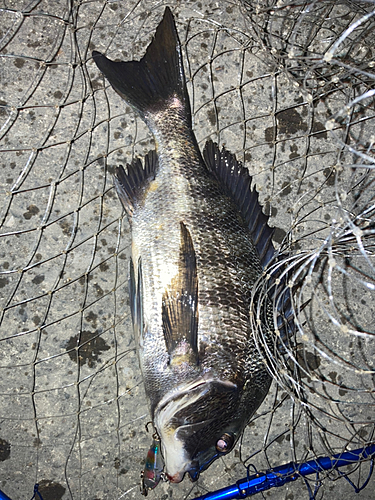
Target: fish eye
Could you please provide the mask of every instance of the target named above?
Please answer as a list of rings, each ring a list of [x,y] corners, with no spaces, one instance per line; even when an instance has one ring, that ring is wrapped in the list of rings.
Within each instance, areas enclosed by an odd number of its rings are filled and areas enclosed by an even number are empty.
[[[234,438],[233,434],[225,433],[220,438],[216,443],[216,450],[221,453],[226,453],[230,451],[234,443]]]

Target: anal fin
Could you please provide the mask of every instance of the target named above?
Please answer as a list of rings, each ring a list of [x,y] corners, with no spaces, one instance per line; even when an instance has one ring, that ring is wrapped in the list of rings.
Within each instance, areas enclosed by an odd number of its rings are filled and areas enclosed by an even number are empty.
[[[151,151],[144,157],[144,166],[139,158],[133,160],[131,164],[127,164],[127,171],[121,166],[117,167],[114,178],[114,183],[117,193],[130,221],[131,220],[136,202],[140,199],[143,189],[149,182],[155,178],[158,166],[158,159],[156,151]]]

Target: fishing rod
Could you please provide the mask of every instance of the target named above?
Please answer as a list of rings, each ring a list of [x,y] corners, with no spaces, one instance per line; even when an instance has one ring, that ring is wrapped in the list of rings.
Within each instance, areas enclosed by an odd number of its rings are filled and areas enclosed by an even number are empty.
[[[375,456],[375,443],[366,447],[355,450],[337,454],[332,457],[322,457],[298,464],[299,463],[292,462],[270,469],[265,472],[260,472],[242,479],[230,486],[195,498],[192,500],[233,500],[246,498],[275,487],[280,487],[299,478],[329,470],[337,469],[341,467],[356,463],[363,460],[374,460]],[[368,477],[361,489],[366,486],[371,476],[373,468],[373,463]]]
[[[279,487],[285,484],[296,480],[301,477],[322,472],[328,470],[335,470],[341,467],[367,460],[373,461],[375,457],[375,443],[366,447],[355,450],[337,454],[332,457],[322,457],[298,464],[293,462],[262,472],[257,473],[242,479],[230,486],[195,498],[192,500],[233,500],[246,498],[275,487]],[[34,488],[34,495],[31,500],[36,499],[43,500],[36,484]],[[371,463],[371,467],[369,475],[362,487],[357,492],[366,487],[373,470],[373,463]],[[12,499],[0,490],[0,500],[10,500]]]

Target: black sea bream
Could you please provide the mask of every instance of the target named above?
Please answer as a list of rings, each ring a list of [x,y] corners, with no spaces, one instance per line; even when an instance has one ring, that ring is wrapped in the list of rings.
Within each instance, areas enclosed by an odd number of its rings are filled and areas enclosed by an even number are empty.
[[[193,480],[217,458],[230,451],[269,390],[271,380],[263,357],[256,347],[249,322],[251,289],[274,254],[271,238],[273,232],[267,224],[268,217],[263,214],[247,170],[229,153],[212,142],[207,142],[202,156],[192,129],[191,112],[185,80],[180,44],[172,12],[167,8],[142,61],[113,62],[98,52],[93,52],[94,61],[121,97],[132,106],[149,127],[155,138],[157,152],[150,152],[142,162],[137,159],[125,169],[117,168],[115,184],[119,197],[128,216],[132,232],[132,257],[130,267],[130,295],[132,316],[145,388],[149,401],[152,421],[160,441],[165,466],[164,472],[171,482],[180,482],[187,471]],[[269,305],[265,309],[263,329],[271,342],[274,336],[272,311]]]

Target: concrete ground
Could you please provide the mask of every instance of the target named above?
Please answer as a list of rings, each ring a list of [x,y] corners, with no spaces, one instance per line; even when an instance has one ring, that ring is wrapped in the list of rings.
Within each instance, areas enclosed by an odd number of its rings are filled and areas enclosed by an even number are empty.
[[[149,417],[131,327],[127,281],[130,250],[130,229],[112,185],[114,168],[153,148],[153,140],[143,124],[100,75],[90,56],[93,48],[126,61],[142,57],[167,4],[159,1],[118,1],[0,0],[1,87],[0,92],[1,160],[0,271],[0,488],[13,500],[32,498],[34,484],[38,482],[44,500],[91,500],[140,498],[139,478],[152,437],[144,429]],[[312,300],[300,315],[296,346],[282,354],[278,348],[269,356],[275,383],[233,453],[215,462],[196,483],[160,484],[149,498],[189,499],[231,484],[254,471],[361,447],[374,439],[374,242],[371,228],[375,190],[371,162],[375,133],[372,95],[352,103],[369,84],[364,78],[363,87],[355,87],[350,79],[332,79],[315,88],[297,82],[294,73],[272,65],[272,55],[262,48],[247,11],[235,2],[170,2],[183,46],[196,135],[201,149],[209,137],[226,147],[248,166],[275,231],[275,244],[291,252],[293,275],[305,273],[300,301]],[[321,475],[322,485],[315,498],[372,500],[375,478],[357,495],[346,479],[333,472]],[[264,492],[264,498],[289,500],[307,498],[315,486],[315,476]],[[352,481],[363,485],[369,471],[369,463],[344,469]],[[301,258],[302,266],[292,263]]]

